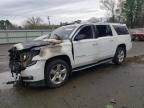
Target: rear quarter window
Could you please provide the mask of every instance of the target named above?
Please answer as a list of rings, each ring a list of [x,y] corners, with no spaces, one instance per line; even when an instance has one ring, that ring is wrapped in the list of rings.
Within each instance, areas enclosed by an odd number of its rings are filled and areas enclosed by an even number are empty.
[[[114,28],[118,35],[128,35],[129,33],[129,32],[126,26],[120,25],[113,25]]]
[[[95,26],[96,32],[95,30],[96,34],[96,37],[102,37],[113,36],[111,28],[109,25],[97,25]]]

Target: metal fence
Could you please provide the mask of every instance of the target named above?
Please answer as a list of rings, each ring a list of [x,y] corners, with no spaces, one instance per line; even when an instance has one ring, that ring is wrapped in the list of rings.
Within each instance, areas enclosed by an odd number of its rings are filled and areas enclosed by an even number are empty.
[[[24,42],[33,40],[35,38],[40,36],[51,32],[51,30],[0,30],[0,44],[13,43]]]
[[[13,43],[23,42],[30,41],[34,39],[35,39],[35,38],[40,36],[51,32],[53,30],[0,30],[0,44]],[[130,29],[130,33],[131,32],[143,31],[144,33],[144,28],[137,28],[135,29]]]

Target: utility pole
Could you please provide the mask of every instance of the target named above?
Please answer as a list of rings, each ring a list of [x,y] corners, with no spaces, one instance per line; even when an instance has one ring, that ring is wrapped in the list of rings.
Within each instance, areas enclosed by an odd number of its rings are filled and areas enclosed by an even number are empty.
[[[51,25],[50,19],[49,15],[47,18],[48,20],[48,24]]]

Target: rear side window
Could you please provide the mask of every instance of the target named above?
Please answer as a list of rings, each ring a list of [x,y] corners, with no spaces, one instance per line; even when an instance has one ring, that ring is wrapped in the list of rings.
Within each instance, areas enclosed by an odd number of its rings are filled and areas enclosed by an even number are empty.
[[[122,25],[121,26],[117,25],[113,25],[114,28],[118,35],[125,35],[129,34],[127,27]]]
[[[98,25],[94,26],[96,27],[96,37],[101,37],[112,36],[112,31],[110,26],[108,25]]]

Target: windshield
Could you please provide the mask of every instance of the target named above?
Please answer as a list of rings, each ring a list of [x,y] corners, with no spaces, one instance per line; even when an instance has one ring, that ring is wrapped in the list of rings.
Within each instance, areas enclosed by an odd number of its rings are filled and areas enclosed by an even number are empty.
[[[64,26],[66,27],[61,27],[55,30],[51,33],[46,34],[35,39],[36,40],[50,39],[64,40],[65,40],[69,39],[69,37],[76,27],[77,26]]]
[[[69,37],[76,27],[74,26],[64,26],[66,27],[61,27],[52,32],[50,38],[53,39],[59,39],[64,40],[69,39]]]
[[[48,39],[50,37],[50,33],[48,34],[46,34],[36,38],[33,40],[39,40]]]

